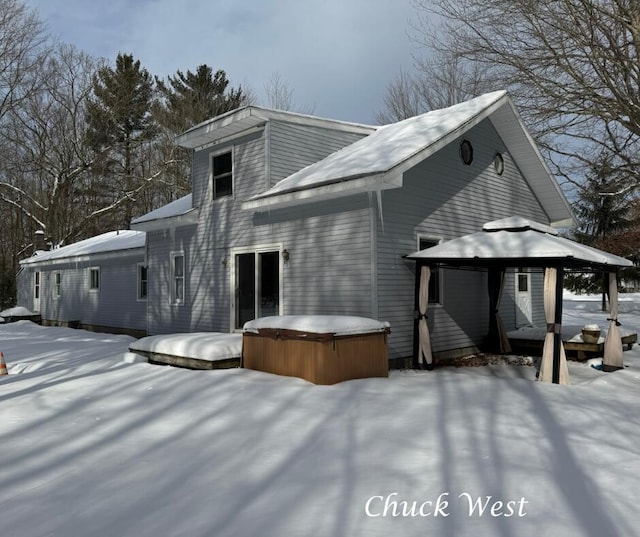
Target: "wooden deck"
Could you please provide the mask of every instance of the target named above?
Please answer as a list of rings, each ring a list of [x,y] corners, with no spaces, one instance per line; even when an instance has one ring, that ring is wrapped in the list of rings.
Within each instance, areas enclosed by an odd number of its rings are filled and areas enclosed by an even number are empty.
[[[185,357],[139,350],[134,350],[135,353],[145,356],[150,364],[159,365],[167,365],[184,368],[198,370],[207,370],[237,368],[240,367],[240,357],[221,360],[209,360],[190,357]]]
[[[595,357],[602,356],[604,351],[604,340],[597,343],[587,343],[573,338],[562,342],[568,357],[572,356],[579,360],[584,360]],[[529,354],[541,356],[544,343],[543,340],[536,338],[529,339],[521,338],[509,338],[514,353]],[[630,350],[637,341],[637,333],[623,335],[621,339],[623,346],[626,350]]]

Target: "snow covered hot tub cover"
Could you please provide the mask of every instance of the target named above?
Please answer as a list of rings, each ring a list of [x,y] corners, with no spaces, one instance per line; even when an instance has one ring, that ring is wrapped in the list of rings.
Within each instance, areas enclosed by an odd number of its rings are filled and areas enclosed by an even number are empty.
[[[377,377],[388,377],[387,335],[390,331],[389,323],[367,318],[350,316],[311,315],[307,316],[277,316],[261,318],[247,322],[243,328],[243,367],[276,374],[302,378],[316,384],[330,384],[358,378]]]
[[[245,323],[242,331],[257,333],[261,329],[291,330],[300,332],[318,334],[331,334],[337,336],[383,332],[389,329],[389,323],[363,317],[334,315],[307,315],[303,316],[293,315],[273,316],[256,319]]]

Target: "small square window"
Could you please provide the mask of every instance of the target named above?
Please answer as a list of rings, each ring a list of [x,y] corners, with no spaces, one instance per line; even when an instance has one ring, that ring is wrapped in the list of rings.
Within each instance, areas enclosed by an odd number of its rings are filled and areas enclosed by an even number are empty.
[[[232,195],[233,189],[233,165],[232,152],[228,152],[213,156],[212,161],[213,191],[213,195],[214,199]]]
[[[528,292],[528,287],[529,279],[527,274],[521,274],[523,273],[519,274],[518,275],[518,291],[521,292]]]

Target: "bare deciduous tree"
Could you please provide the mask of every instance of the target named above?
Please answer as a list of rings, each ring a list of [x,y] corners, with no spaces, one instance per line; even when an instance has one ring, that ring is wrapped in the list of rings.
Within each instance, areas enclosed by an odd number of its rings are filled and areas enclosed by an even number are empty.
[[[640,145],[640,3],[636,0],[556,0],[552,2],[536,2],[529,0],[413,0],[419,16],[414,26],[414,37],[430,50],[447,57],[473,62],[482,70],[485,79],[491,87],[509,89],[527,123],[555,166],[554,171],[577,186],[576,177],[594,164],[593,159],[609,154],[613,165],[622,174],[634,177],[636,187],[640,181],[639,153]]]
[[[42,64],[44,53],[43,46],[46,41],[43,25],[35,12],[16,0],[0,0],[0,121],[4,118],[5,114],[14,108],[33,91],[38,83],[38,69]]]
[[[293,97],[293,91],[279,73],[274,72],[268,81],[264,84],[264,88],[267,100],[267,106],[274,109],[288,111],[305,114],[313,114],[315,109],[314,105],[309,105],[299,106],[295,104]]]
[[[480,95],[491,88],[484,80],[481,69],[474,63],[433,51],[429,56],[414,58],[414,72],[400,71],[386,89],[383,109],[377,113],[376,120],[381,123],[388,123],[398,121],[433,110],[447,107]]]

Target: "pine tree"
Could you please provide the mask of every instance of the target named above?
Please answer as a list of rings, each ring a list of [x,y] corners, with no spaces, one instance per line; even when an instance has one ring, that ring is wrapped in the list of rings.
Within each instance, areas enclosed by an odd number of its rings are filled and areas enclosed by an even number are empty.
[[[170,76],[164,81],[156,77],[156,86],[159,99],[153,105],[153,114],[162,131],[161,135],[160,150],[165,160],[173,163],[166,169],[165,180],[168,190],[161,202],[168,202],[190,191],[190,160],[188,151],[175,145],[174,138],[191,127],[209,119],[249,103],[252,98],[240,87],[232,88],[224,70],[219,70],[214,73],[211,67],[204,64],[198,67],[195,73],[187,70],[186,74],[178,70],[175,76]]]
[[[586,177],[582,188],[574,205],[574,209],[580,223],[579,227],[574,231],[573,237],[576,241],[614,253],[611,238],[622,234],[631,228],[633,224],[631,209],[633,201],[630,190],[626,184],[631,180],[621,176],[612,165],[610,157],[602,156],[596,165],[591,166],[590,172]],[[606,305],[605,296],[606,290],[602,278],[597,275],[572,274],[565,279],[565,286],[574,292],[603,293],[603,310]]]
[[[99,156],[99,164],[95,169],[96,173],[104,175],[106,182],[111,188],[111,204],[117,204],[121,209],[121,214],[117,225],[127,228],[133,214],[133,204],[136,194],[150,184],[149,178],[141,164],[145,148],[156,136],[157,130],[151,114],[154,86],[152,77],[132,55],[119,53],[117,57],[115,69],[110,67],[102,67],[95,76],[93,84],[93,97],[87,105],[88,130],[87,135],[89,142]]]
[[[160,122],[174,133],[178,134],[199,123],[244,105],[248,98],[241,86],[237,88],[229,87],[229,81],[224,70],[219,70],[214,73],[211,67],[204,64],[198,67],[195,73],[187,70],[186,74],[178,70],[175,76],[169,76],[166,82],[156,77],[156,85],[163,102],[155,111]]]

